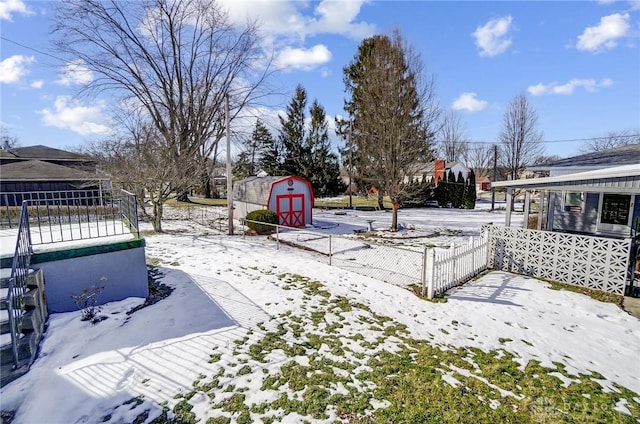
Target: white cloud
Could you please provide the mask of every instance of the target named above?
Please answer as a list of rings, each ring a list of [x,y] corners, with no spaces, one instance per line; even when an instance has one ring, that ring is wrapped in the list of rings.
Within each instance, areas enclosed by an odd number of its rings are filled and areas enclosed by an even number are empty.
[[[504,53],[511,44],[511,40],[508,36],[509,31],[511,30],[512,18],[511,16],[506,16],[504,17],[490,20],[483,26],[477,27],[476,31],[472,34],[475,39],[475,44],[480,50],[480,56],[495,56],[499,54]]]
[[[81,85],[89,84],[93,79],[93,72],[85,66],[83,60],[75,60],[68,63],[63,67],[60,78],[56,82],[59,84],[67,86],[76,84]]]
[[[359,15],[361,8],[366,2],[361,0],[355,1],[331,0],[323,0],[315,9],[316,18],[312,19],[308,28],[309,33],[322,33],[341,34],[356,40],[360,40],[375,33],[375,25],[364,22],[356,22],[357,16]]]
[[[270,37],[277,36],[289,36],[304,42],[305,37],[320,34],[339,34],[357,40],[375,34],[375,25],[356,20],[363,5],[369,2],[368,0],[323,0],[311,11],[307,10],[310,3],[292,0],[264,0],[260,1],[248,0],[220,0],[221,4],[229,11],[230,18],[236,23],[244,24],[248,18],[258,22],[262,31],[266,32]]]
[[[107,119],[103,115],[102,111],[103,105],[99,104],[95,106],[84,106],[78,101],[73,99],[69,96],[58,96],[54,103],[53,110],[49,109],[44,109],[37,112],[42,116],[42,121],[45,126],[51,126],[63,129],[69,129],[81,135],[98,134],[106,134],[110,132]]]
[[[15,55],[5,59],[0,62],[0,83],[10,84],[19,82],[21,78],[29,73],[28,66],[36,61],[33,56]]]
[[[31,87],[35,89],[39,89],[43,87],[44,84],[43,80],[34,80],[30,85]]]
[[[453,110],[464,110],[472,112],[480,111],[486,108],[488,103],[483,100],[479,100],[476,98],[477,94],[472,92],[464,92],[456,99],[454,101],[452,106]]]
[[[605,78],[600,81],[599,82],[593,79],[573,79],[564,84],[559,84],[555,82],[548,84],[539,83],[536,85],[528,87],[528,92],[535,96],[543,95],[547,94],[552,95],[572,95],[576,88],[582,87],[589,92],[594,92],[603,87],[610,87],[614,82],[609,78]]]
[[[5,20],[12,21],[12,13],[19,13],[25,15],[32,15],[33,13],[22,0],[2,0],[0,3],[0,20]]]
[[[629,21],[630,17],[629,13],[621,14],[618,13],[602,17],[598,25],[586,28],[583,34],[578,37],[577,49],[592,52],[599,52],[605,50],[614,48],[617,44],[618,39],[629,35],[630,29]]]
[[[332,54],[325,45],[317,44],[310,49],[298,48],[293,48],[287,47],[278,54],[274,62],[275,66],[281,69],[296,69],[311,70],[330,61]]]

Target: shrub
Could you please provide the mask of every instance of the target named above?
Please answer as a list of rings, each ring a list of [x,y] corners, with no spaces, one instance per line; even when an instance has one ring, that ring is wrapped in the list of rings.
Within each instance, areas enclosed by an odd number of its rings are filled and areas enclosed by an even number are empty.
[[[247,222],[247,226],[251,229],[255,231],[259,234],[268,234],[274,231],[276,226],[279,222],[278,216],[275,211],[269,210],[256,210],[247,214],[246,218]]]

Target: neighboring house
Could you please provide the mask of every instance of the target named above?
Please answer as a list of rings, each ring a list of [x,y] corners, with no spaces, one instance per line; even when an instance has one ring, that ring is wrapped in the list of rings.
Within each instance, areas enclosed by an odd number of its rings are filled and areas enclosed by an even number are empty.
[[[487,191],[491,190],[491,180],[489,177],[485,176],[479,176],[481,177],[476,177],[476,191],[478,192],[483,191]]]
[[[492,183],[494,187],[507,189],[507,210],[506,225],[510,226],[510,204],[513,200],[513,189],[525,191],[525,225],[527,221],[531,192],[539,192],[542,205],[539,209],[538,229],[553,231],[623,238],[629,238],[633,229],[640,225],[640,161],[635,164],[611,167],[591,171],[540,178],[497,182]]]
[[[12,206],[19,205],[23,199],[16,193],[100,189],[104,181],[108,181],[108,178],[97,174],[96,169],[97,162],[85,156],[44,146],[33,146],[0,151],[0,204]]]
[[[530,167],[529,170],[537,172],[547,172],[550,177],[589,171],[600,169],[626,165],[640,164],[640,144],[634,144],[598,151],[567,158]]]
[[[260,177],[254,176],[235,182],[233,189],[233,194],[235,214],[237,218],[244,218],[250,211],[267,209],[278,213],[280,226],[301,227],[312,224],[312,210],[314,202],[313,190],[310,182],[296,176],[276,177],[270,176]]]
[[[466,181],[471,170],[459,162],[447,162],[443,160],[436,160],[432,162],[419,164],[413,169],[409,177],[405,178],[405,182],[426,180],[428,182],[433,182],[437,185],[438,181],[446,180],[450,171],[453,171],[456,180],[460,171]]]

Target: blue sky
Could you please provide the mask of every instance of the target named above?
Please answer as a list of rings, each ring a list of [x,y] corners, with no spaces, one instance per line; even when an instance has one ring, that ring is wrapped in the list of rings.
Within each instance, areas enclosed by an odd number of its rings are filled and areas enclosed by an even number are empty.
[[[265,41],[275,48],[277,71],[275,83],[288,91],[286,96],[274,100],[265,113],[276,116],[290,98],[297,83],[307,90],[309,101],[317,98],[330,118],[343,114],[344,87],[342,70],[353,58],[363,37],[399,29],[406,40],[419,52],[427,73],[435,78],[437,96],[443,108],[456,110],[471,142],[492,143],[500,132],[505,107],[517,95],[525,93],[538,115],[547,154],[566,157],[578,154],[584,139],[604,136],[611,132],[640,130],[640,1],[499,1],[354,1],[221,0],[232,20],[242,23],[249,16],[260,20]],[[79,89],[93,77],[90,73],[55,58],[48,38],[55,1],[0,0],[0,93],[1,99],[0,122],[5,131],[16,137],[22,146],[40,144],[61,148],[80,145],[109,133],[109,96],[95,99],[78,96]]]

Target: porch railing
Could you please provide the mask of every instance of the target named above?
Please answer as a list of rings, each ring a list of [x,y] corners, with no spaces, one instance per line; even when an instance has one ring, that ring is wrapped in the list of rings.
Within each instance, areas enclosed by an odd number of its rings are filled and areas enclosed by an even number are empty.
[[[0,197],[2,207],[0,211],[0,227],[15,228],[19,211],[17,204],[26,204],[33,245],[103,237],[125,234],[132,234],[135,238],[139,237],[138,218],[136,196],[123,190],[90,189],[85,190],[3,193]]]
[[[619,239],[563,233],[487,225],[482,228],[489,234],[489,251],[488,266],[493,269],[502,270],[585,287],[622,295],[626,285],[631,239]]]
[[[19,340],[22,334],[22,317],[25,311],[25,304],[24,297],[27,287],[27,280],[29,272],[32,250],[27,202],[25,201],[22,205],[18,225],[18,237],[12,264],[11,275],[9,281],[8,293],[6,297],[11,338],[11,342],[13,358],[13,364],[16,369],[19,365],[18,346]]]

